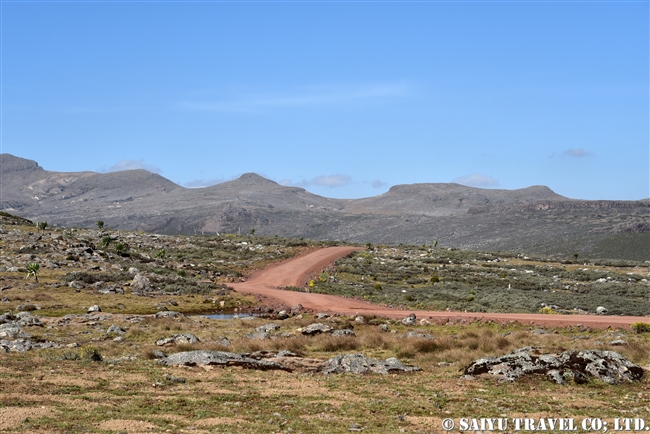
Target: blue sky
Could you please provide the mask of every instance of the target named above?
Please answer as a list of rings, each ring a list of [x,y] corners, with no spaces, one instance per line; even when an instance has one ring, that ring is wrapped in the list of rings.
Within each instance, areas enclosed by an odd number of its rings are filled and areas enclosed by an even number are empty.
[[[205,186],[251,172],[328,197],[351,198],[379,195],[393,185],[426,182],[456,182],[479,187],[512,189],[545,184],[564,196],[586,199],[638,199],[650,197],[649,104],[649,2],[39,2],[3,2],[2,7],[2,151],[38,161],[48,171],[107,171],[143,167],[184,186]]]

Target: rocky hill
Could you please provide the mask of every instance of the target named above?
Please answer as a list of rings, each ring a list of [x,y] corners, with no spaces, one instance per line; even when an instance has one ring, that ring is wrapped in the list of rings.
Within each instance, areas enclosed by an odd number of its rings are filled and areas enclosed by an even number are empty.
[[[36,221],[46,221],[51,225],[91,227],[101,219],[111,228],[148,231],[158,233],[198,234],[247,232],[254,228],[257,234],[318,239],[336,239],[362,243],[430,244],[437,240],[440,245],[470,249],[538,252],[560,256],[584,255],[609,256],[640,260],[650,259],[650,201],[585,201],[566,198],[543,186],[536,186],[515,190],[480,189],[454,184],[418,184],[393,186],[387,193],[374,197],[352,200],[332,199],[312,194],[301,188],[283,186],[253,173],[245,174],[235,180],[200,189],[183,188],[159,175],[142,170],[135,170],[110,173],[80,172],[64,173],[45,170],[34,161],[7,154],[0,154],[0,209]]]

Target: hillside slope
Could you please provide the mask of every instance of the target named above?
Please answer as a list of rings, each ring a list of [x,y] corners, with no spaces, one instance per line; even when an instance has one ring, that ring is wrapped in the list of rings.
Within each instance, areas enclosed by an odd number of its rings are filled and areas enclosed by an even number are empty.
[[[611,255],[624,259],[650,259],[641,247],[628,252],[621,240],[631,238],[634,246],[643,244],[634,240],[650,230],[650,200],[634,201],[588,201],[565,198],[542,185],[515,190],[480,189],[454,184],[424,184],[398,185],[379,196],[352,200],[332,199],[312,194],[301,188],[283,186],[253,173],[244,174],[240,178],[205,188],[190,189],[179,186],[159,175],[140,170],[106,173],[84,172],[63,173],[44,170],[34,161],[2,153],[0,157],[0,209],[21,215],[32,220],[67,226],[92,226],[101,218],[109,227],[172,234],[191,234],[227,232],[247,232],[254,228],[258,234],[319,239],[337,239],[360,243],[432,244],[436,239],[442,246],[474,249],[536,252],[568,257],[576,253],[583,255]],[[615,237],[620,233],[632,233],[626,237]]]

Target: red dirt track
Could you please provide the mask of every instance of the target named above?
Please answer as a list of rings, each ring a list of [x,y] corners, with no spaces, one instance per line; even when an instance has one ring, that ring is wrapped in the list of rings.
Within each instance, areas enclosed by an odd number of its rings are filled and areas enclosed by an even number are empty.
[[[463,319],[467,321],[478,320],[485,321],[490,320],[502,323],[516,321],[525,324],[532,324],[548,326],[573,326],[581,324],[587,327],[596,328],[618,327],[629,328],[630,324],[637,322],[649,322],[649,317],[585,315],[562,315],[487,313],[407,310],[394,309],[357,300],[330,295],[290,291],[278,289],[287,286],[303,286],[312,275],[317,273],[340,257],[344,257],[361,248],[357,247],[329,247],[310,252],[258,272],[245,282],[232,284],[239,293],[258,295],[274,299],[289,306],[300,304],[306,309],[316,312],[347,314],[373,315],[391,318],[403,318],[413,311],[419,318],[425,318],[436,322],[459,321]]]

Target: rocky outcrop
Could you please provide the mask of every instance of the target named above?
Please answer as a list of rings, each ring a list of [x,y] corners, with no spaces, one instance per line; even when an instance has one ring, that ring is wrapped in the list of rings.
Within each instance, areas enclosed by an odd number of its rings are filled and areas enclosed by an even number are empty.
[[[403,365],[397,358],[391,358],[384,360],[369,358],[361,354],[353,354],[339,355],[326,361],[301,357],[288,351],[273,352],[269,351],[263,351],[241,354],[237,353],[214,351],[193,351],[174,354],[160,360],[162,364],[169,366],[175,365],[190,366],[203,365],[240,366],[248,369],[271,370],[283,370],[291,372],[304,372],[330,374],[340,374],[344,373],[361,374],[373,373],[382,374],[420,371],[419,367]]]
[[[157,340],[156,343],[157,346],[162,346],[170,344],[174,344],[178,345],[183,344],[195,344],[199,343],[199,339],[194,335],[190,333],[184,333],[180,334],[175,334],[170,337]]]
[[[568,351],[558,354],[540,354],[530,347],[525,347],[500,357],[478,359],[471,363],[465,370],[464,374],[473,376],[484,374],[489,374],[498,377],[502,380],[512,382],[525,375],[535,374],[546,375],[550,380],[560,384],[573,381],[579,384],[587,382],[591,378],[595,378],[609,384],[617,384],[624,382],[640,381],[644,376],[644,372],[642,368],[629,361],[617,352],[596,350]]]
[[[204,351],[200,351],[182,352],[171,355],[161,360],[161,363],[168,366],[177,365],[189,366],[204,365],[231,366],[239,366],[247,369],[270,370],[282,370],[289,371],[286,367],[276,362],[255,359],[244,354],[216,351]]]
[[[363,354],[347,354],[337,356],[328,360],[321,372],[325,374],[340,374],[345,373],[360,374],[373,373],[384,374],[402,372],[406,372],[421,371],[419,367],[403,365],[397,358],[390,358],[383,360],[365,357]]]
[[[313,323],[299,330],[304,335],[314,335],[324,333],[330,333],[333,329],[332,327],[321,323]]]

